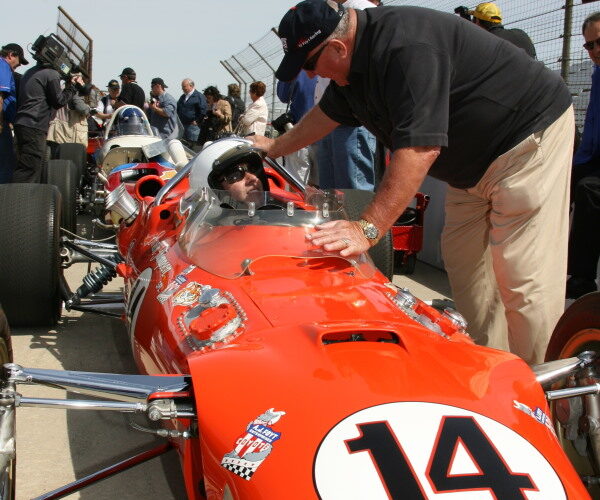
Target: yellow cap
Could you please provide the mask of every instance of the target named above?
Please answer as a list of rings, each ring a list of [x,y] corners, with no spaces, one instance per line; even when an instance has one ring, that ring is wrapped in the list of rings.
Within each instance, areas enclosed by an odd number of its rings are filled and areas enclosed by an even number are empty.
[[[478,4],[475,10],[469,11],[470,14],[477,18],[481,20],[490,22],[495,23],[502,23],[502,18],[501,11],[495,3],[491,2],[486,2]]]

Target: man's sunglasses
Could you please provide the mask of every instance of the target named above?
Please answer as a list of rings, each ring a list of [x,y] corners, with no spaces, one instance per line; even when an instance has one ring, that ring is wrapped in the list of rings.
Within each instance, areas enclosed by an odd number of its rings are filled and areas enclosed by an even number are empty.
[[[328,43],[324,45],[316,52],[309,58],[306,60],[302,67],[305,71],[314,71],[319,58],[321,55],[324,49],[327,47]]]
[[[246,173],[250,173],[256,176],[259,172],[260,168],[255,165],[244,164],[240,164],[230,168],[221,178],[221,182],[225,182],[228,184],[233,184],[240,181],[245,177]]]
[[[598,38],[598,39],[586,42],[583,45],[584,48],[589,51],[593,50],[594,46],[596,45],[600,45],[600,38]]]

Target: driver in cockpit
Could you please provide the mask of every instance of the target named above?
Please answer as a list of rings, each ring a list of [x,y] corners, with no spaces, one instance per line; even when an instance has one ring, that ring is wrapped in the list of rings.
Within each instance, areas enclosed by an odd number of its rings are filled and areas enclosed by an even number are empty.
[[[214,189],[228,191],[232,199],[239,202],[245,202],[251,200],[254,193],[262,195],[265,191],[270,191],[261,155],[250,146],[242,145],[226,151],[213,162],[212,169],[208,176],[208,185]]]
[[[117,118],[113,125],[110,135],[120,136],[123,135],[148,135],[144,125],[144,117],[142,111],[136,108],[131,107],[123,110],[117,117]]]

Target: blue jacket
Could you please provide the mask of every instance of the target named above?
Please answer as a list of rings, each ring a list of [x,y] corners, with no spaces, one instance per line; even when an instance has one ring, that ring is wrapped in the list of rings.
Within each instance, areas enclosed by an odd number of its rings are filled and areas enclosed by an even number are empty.
[[[207,103],[204,95],[196,90],[195,89],[187,101],[185,101],[185,93],[180,97],[177,103],[177,112],[182,124],[186,127],[190,125],[194,120],[200,126],[207,112]]]
[[[592,76],[592,83],[589,102],[584,123],[583,136],[574,158],[574,165],[579,165],[591,162],[591,161],[600,159],[600,70],[598,66],[595,66]]]
[[[9,64],[2,58],[0,58],[0,91],[3,95],[4,100],[3,102],[4,120],[8,123],[13,123],[16,113],[16,92],[15,83],[12,70]]]
[[[294,81],[290,82],[285,82],[279,81],[277,85],[277,95],[281,102],[286,103],[290,102],[290,106],[289,111],[296,124],[314,105],[314,95],[317,78],[310,79],[305,71],[301,71]]]

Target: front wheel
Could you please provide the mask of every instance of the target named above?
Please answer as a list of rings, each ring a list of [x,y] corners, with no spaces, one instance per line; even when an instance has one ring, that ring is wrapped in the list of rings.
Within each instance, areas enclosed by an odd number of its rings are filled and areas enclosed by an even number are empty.
[[[47,168],[47,183],[56,186],[61,194],[62,202],[62,206],[61,227],[72,233],[76,233],[76,212],[78,185],[78,175],[77,168],[71,160],[49,160]]]
[[[586,425],[588,417],[594,418],[600,405],[600,395],[558,400],[552,403],[552,412],[560,441],[565,451],[581,476],[600,477],[600,433],[594,431],[593,426]],[[595,292],[583,296],[572,304],[560,318],[551,337],[546,353],[546,361],[575,357],[586,350],[600,353],[600,292]],[[591,368],[585,379],[580,380],[572,377],[567,380],[566,384],[556,385],[553,389],[589,384],[590,380],[598,381],[600,377],[600,367],[597,361],[595,368]],[[592,498],[600,498],[600,485],[593,485],[589,487]]]
[[[53,326],[59,318],[61,309],[59,241],[60,243],[59,224],[61,212],[60,194],[56,187],[42,184],[17,184],[0,185],[0,233],[6,237],[0,247],[0,300],[11,327],[22,326]]]

